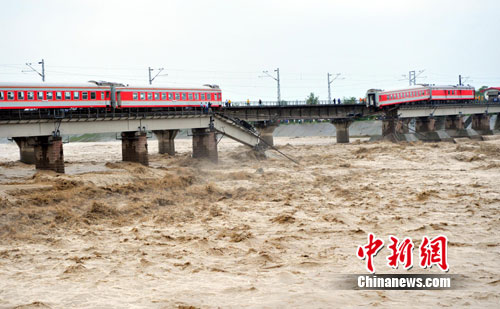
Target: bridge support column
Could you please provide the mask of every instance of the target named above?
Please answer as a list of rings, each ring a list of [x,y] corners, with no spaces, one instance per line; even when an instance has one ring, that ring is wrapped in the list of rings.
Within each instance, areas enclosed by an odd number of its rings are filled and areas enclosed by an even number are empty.
[[[147,166],[149,165],[148,155],[147,138],[146,132],[121,132],[122,144],[122,161],[137,162]]]
[[[397,119],[395,123],[395,130],[397,134],[408,134],[409,132],[409,124],[411,120],[411,118],[399,118],[401,119]]]
[[[35,152],[34,147],[35,143],[34,138],[26,137],[13,137],[14,140],[18,146],[20,151],[20,161],[27,164],[35,164]]]
[[[500,133],[500,114],[495,115],[497,116],[494,126],[494,133]]]
[[[433,117],[416,117],[415,129],[418,138],[424,141],[435,142],[442,141],[439,135],[436,131],[436,123],[438,123],[438,127],[440,125],[444,125],[444,119],[437,119]]]
[[[451,116],[446,116],[445,123],[445,130],[448,134],[450,136],[453,138],[464,137],[468,137],[469,135],[465,127],[463,116],[459,115],[449,115]]]
[[[494,134],[490,127],[490,115],[484,114],[476,114],[471,116],[472,118],[472,129],[476,131],[478,134],[483,135],[490,135]]]
[[[382,139],[394,142],[403,141],[407,140],[405,134],[409,133],[408,126],[411,119],[410,118],[400,119],[398,117],[398,109],[392,110],[387,110],[382,121]]]
[[[158,142],[159,153],[164,154],[175,155],[175,145],[174,140],[177,135],[179,131],[180,130],[156,130],[152,132],[157,136]]]
[[[49,136],[38,136],[32,138],[34,145],[34,156],[36,169],[41,170],[50,170],[54,171],[58,173],[65,173],[64,163],[63,148],[62,138],[58,136],[59,137]]]
[[[262,148],[266,148],[269,146],[274,146],[273,132],[278,126],[277,122],[271,121],[260,121],[255,123],[255,126],[260,133],[260,138],[266,143],[261,143]]]
[[[193,137],[192,136],[193,146],[193,158],[208,159],[216,164],[218,161],[217,140],[215,131],[208,129],[202,128],[200,129],[192,129]]]
[[[349,119],[343,118],[338,118],[340,119],[336,119],[332,120],[332,124],[336,127],[336,137],[337,143],[349,143],[349,127],[352,123],[353,121]]]

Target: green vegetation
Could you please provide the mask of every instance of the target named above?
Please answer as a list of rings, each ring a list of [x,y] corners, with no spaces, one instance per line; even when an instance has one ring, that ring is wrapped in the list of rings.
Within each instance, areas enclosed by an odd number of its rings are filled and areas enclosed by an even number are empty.
[[[483,90],[489,88],[489,86],[481,86],[476,92],[476,98],[477,96],[480,100],[484,100],[484,94]]]
[[[306,99],[306,104],[309,105],[315,105],[319,104],[319,97],[315,96],[313,92],[311,92],[309,96]]]
[[[352,97],[346,98],[348,97],[343,97],[342,102],[344,104],[354,104],[358,103],[356,97]]]

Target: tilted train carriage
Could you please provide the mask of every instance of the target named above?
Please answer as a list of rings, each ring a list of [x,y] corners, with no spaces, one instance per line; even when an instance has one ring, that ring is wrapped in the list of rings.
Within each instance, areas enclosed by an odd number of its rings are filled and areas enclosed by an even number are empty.
[[[376,89],[371,89],[367,91],[366,98],[366,102],[367,106],[371,106],[379,108],[396,105],[405,104],[441,103],[472,103],[475,99],[475,88],[468,86],[446,86],[424,85],[419,85],[403,89],[387,91]]]

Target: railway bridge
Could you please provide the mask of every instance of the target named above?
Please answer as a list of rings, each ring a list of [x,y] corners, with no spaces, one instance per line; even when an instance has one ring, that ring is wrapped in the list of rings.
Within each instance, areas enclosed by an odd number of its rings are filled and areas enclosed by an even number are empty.
[[[122,148],[122,159],[126,161],[139,162],[148,166],[147,132],[154,132],[159,142],[159,152],[174,155],[175,151],[174,139],[180,129],[191,129],[193,138],[193,158],[205,158],[217,162],[217,135],[222,134],[251,147],[273,146],[272,133],[282,120],[319,119],[330,121],[337,128],[337,143],[349,143],[349,127],[356,119],[376,115],[383,121],[382,138],[395,141],[406,140],[408,133],[408,121],[416,118],[415,132],[426,140],[436,140],[441,137],[438,132],[442,129],[453,137],[468,136],[464,120],[468,114],[474,130],[483,135],[492,134],[494,130],[500,130],[500,121],[498,117],[494,129],[490,128],[490,115],[500,113],[500,104],[479,103],[455,105],[419,105],[380,110],[360,104],[328,104],[310,105],[302,104],[281,106],[275,105],[247,106],[234,106],[208,112],[195,109],[170,108],[161,111],[141,110],[55,110],[43,113],[39,110],[14,111],[0,114],[0,137],[12,138],[19,146],[21,162],[35,164],[36,168],[64,172],[63,144],[61,135],[95,133],[121,132]]]
[[[362,104],[342,105],[321,104],[317,105],[308,105],[304,104],[281,106],[274,105],[268,106],[251,105],[247,106],[243,105],[230,107],[223,110],[225,115],[238,119],[254,122],[261,133],[262,138],[266,138],[272,144],[272,133],[281,120],[316,119],[329,119],[336,127],[338,143],[349,143],[349,126],[358,118],[375,115],[383,122],[381,137],[386,140],[401,141],[416,139],[428,141],[439,141],[459,137],[467,137],[493,134],[495,130],[500,132],[500,116],[492,128],[490,124],[491,115],[500,114],[500,103],[478,102],[467,104],[445,104],[396,106],[380,110],[375,110]],[[412,120],[415,124],[412,131],[409,125]],[[470,123],[472,131],[466,129]]]

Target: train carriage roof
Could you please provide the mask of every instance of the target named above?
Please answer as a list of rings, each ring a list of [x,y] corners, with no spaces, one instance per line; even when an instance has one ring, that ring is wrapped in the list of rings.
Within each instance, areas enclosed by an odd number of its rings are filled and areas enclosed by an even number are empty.
[[[46,88],[50,89],[61,88],[80,88],[103,89],[110,89],[109,85],[97,85],[93,82],[85,83],[36,83],[14,82],[0,82],[0,88]],[[213,92],[220,92],[220,88],[214,84],[215,87],[210,87],[212,85],[192,87],[175,87],[148,85],[122,85],[118,86],[117,84],[116,89],[128,89],[141,91],[160,91],[165,90],[190,91]]]

